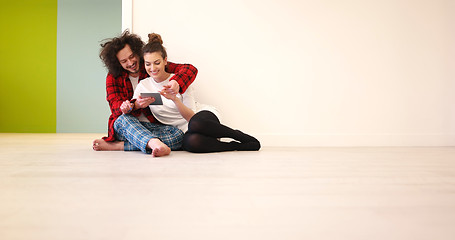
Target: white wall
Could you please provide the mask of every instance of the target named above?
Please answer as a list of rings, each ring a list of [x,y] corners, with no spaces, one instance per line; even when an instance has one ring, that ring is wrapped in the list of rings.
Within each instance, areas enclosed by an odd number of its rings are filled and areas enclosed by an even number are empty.
[[[455,16],[455,1],[443,0],[386,0],[376,1],[346,0],[342,1],[332,0],[315,1],[305,0],[240,0],[224,1],[202,0],[171,0],[163,1],[133,0],[133,30],[146,40],[149,32],[161,33],[171,61],[192,63],[200,70],[195,83],[200,101],[217,106],[223,114],[223,123],[257,136],[265,146],[356,146],[407,145],[414,146],[455,145]]]

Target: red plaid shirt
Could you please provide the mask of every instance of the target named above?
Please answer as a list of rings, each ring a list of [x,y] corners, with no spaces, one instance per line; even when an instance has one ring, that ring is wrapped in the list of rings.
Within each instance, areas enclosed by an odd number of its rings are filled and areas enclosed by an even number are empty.
[[[134,93],[132,85],[129,78],[129,74],[125,71],[120,77],[115,78],[109,72],[106,78],[106,82],[107,100],[110,106],[111,112],[108,122],[108,136],[102,138],[106,141],[115,141],[114,126],[115,121],[122,113],[120,109],[121,104],[126,100],[131,100]],[[177,81],[180,87],[180,93],[184,93],[190,84],[195,80],[198,70],[193,66],[189,64],[176,64],[169,62],[166,68],[167,72],[176,74],[170,79]],[[146,108],[137,110],[132,113],[135,116],[139,116],[142,112],[148,118],[150,122],[158,122],[154,118],[149,108]],[[145,70],[144,66],[141,66],[141,70],[139,78],[139,81],[148,77],[149,77]]]

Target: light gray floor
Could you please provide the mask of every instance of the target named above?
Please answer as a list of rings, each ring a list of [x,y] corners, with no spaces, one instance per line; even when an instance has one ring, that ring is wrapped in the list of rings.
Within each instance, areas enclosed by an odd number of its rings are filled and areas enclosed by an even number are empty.
[[[193,154],[185,152],[174,152],[163,158],[156,158],[137,152],[96,152],[91,149],[91,141],[103,134],[0,134],[0,240],[31,239],[35,240],[108,239],[273,239],[368,239],[455,240],[455,148],[405,148],[401,147],[367,148],[282,148],[264,147],[260,152],[233,152],[209,154]]]

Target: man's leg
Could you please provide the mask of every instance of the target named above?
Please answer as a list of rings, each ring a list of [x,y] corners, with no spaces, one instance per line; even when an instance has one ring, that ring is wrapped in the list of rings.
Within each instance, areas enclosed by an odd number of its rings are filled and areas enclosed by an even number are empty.
[[[115,131],[115,137],[118,141],[120,145],[121,142],[123,152],[124,151],[140,151],[142,150],[138,148],[128,141],[126,137],[121,134],[122,131],[118,132],[114,129]]]
[[[178,129],[177,127],[166,125],[150,123],[146,122],[142,122],[142,123],[148,130],[165,144],[173,150],[180,150],[182,149],[183,139],[184,134],[182,130]]]
[[[93,141],[92,148],[96,151],[123,151],[127,145],[122,141],[107,142],[103,139],[96,139]]]
[[[135,117],[131,115],[128,114],[119,116],[114,124],[116,135],[119,139],[125,141],[125,150],[130,150],[139,149],[145,153],[151,153],[155,156],[161,156],[166,155],[170,153],[170,148],[160,141],[159,136],[156,132],[152,132],[148,129]],[[153,125],[159,125],[157,124],[149,123],[149,126],[153,129]]]
[[[182,146],[184,133],[179,129],[175,127],[166,125],[162,125],[145,122],[140,123],[155,135],[165,144],[173,150],[181,150]],[[121,149],[117,149],[115,150],[134,151],[141,151],[141,150],[128,141],[123,135],[116,134],[116,139],[120,141],[121,145]]]

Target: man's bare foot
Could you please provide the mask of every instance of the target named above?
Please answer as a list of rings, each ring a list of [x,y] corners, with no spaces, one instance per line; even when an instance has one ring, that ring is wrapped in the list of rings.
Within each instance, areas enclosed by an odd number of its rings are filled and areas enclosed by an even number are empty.
[[[93,145],[92,148],[96,151],[123,151],[124,149],[124,142],[121,141],[107,142],[102,139],[97,139],[93,141]]]
[[[155,157],[159,157],[168,155],[171,153],[171,149],[165,144],[158,139],[157,138],[153,138],[148,142],[148,146],[152,149],[152,156]]]

